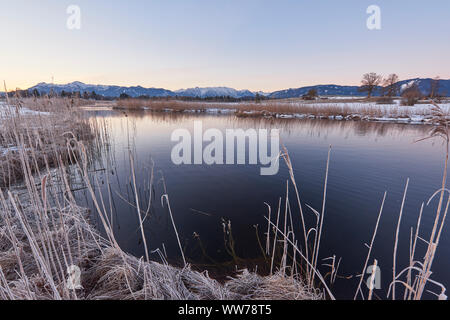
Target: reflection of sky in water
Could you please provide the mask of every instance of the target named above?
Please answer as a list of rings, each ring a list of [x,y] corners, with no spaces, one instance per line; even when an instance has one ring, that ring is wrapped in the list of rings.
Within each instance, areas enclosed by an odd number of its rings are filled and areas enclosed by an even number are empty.
[[[270,177],[259,176],[259,166],[233,165],[198,166],[192,165],[175,166],[171,163],[170,154],[173,144],[169,139],[173,130],[180,128],[193,129],[193,121],[202,120],[204,129],[215,128],[222,130],[236,128],[280,128],[282,142],[289,151],[303,202],[317,209],[321,208],[328,145],[332,145],[332,150],[325,221],[321,249],[321,258],[335,254],[342,259],[341,274],[352,275],[360,272],[367,252],[364,243],[370,241],[384,191],[388,194],[372,257],[377,259],[381,266],[383,282],[391,278],[393,240],[406,178],[411,178],[401,229],[399,263],[403,268],[408,257],[410,228],[415,226],[421,203],[439,188],[443,168],[444,148],[439,140],[412,143],[427,134],[429,126],[345,121],[303,120],[237,119],[231,116],[184,115],[140,113],[131,114],[126,118],[120,113],[100,113],[110,126],[118,175],[111,179],[113,194],[120,192],[126,198],[133,196],[129,182],[128,140],[136,151],[138,181],[142,198],[149,198],[145,186],[148,182],[148,169],[151,158],[155,163],[155,186],[151,217],[146,222],[147,239],[153,249],[164,245],[171,257],[179,256],[173,231],[165,210],[161,206],[160,197],[163,192],[159,172],[163,172],[176,222],[187,255],[194,259],[200,253],[192,236],[193,232],[199,233],[209,255],[219,260],[229,258],[223,251],[222,216],[232,221],[238,254],[243,258],[256,257],[259,253],[253,225],[258,224],[261,232],[268,227],[263,217],[267,212],[264,202],[269,203],[275,212],[279,197],[284,197],[288,173],[283,162],[278,175]],[[143,250],[135,210],[115,195],[115,225],[117,237],[124,249],[138,255],[143,255]],[[434,279],[449,283],[448,258],[450,245],[449,233],[444,231],[434,267]],[[421,232],[425,237],[434,219],[434,202],[424,213]],[[343,293],[354,292],[354,284],[347,280],[337,289]],[[300,227],[297,207],[291,194],[294,224]],[[307,219],[312,224],[313,213],[307,211]],[[419,244],[420,257],[425,246]],[[297,237],[302,236],[297,229]]]

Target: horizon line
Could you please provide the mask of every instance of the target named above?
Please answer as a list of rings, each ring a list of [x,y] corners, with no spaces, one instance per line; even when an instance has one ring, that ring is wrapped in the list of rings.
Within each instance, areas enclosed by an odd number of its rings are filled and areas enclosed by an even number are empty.
[[[324,83],[306,85],[286,88],[268,91],[266,90],[253,90],[246,88],[240,88],[232,87],[224,85],[200,86],[184,87],[177,89],[168,89],[164,87],[151,86],[147,87],[140,84],[134,85],[130,84],[126,85],[112,84],[97,83],[97,84],[75,80],[70,82],[60,83],[55,83],[42,81],[35,84],[25,89],[20,88],[16,88],[12,90],[8,90],[8,92],[19,90],[28,90],[36,86],[41,84],[58,86],[62,86],[71,84],[78,83],[85,85],[96,86],[109,86],[130,88],[135,87],[140,87],[146,89],[161,89],[174,92],[183,90],[194,89],[223,88],[227,88],[239,91],[262,92],[266,93],[270,93],[292,89],[296,89],[308,87],[325,86],[329,86],[333,85],[340,86],[344,86],[359,87],[362,85],[350,84]],[[397,81],[400,82],[409,80],[424,79],[437,79],[449,82],[450,78],[449,79],[438,77],[419,77],[408,78]],[[4,90],[0,92],[4,93]]]

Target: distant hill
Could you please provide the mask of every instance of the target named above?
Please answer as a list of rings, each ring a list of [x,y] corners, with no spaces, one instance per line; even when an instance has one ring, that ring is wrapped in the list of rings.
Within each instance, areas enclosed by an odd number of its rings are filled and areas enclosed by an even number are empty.
[[[126,94],[132,97],[146,96],[151,97],[172,97],[176,96],[198,98],[231,97],[236,99],[249,98],[254,98],[257,94],[274,99],[296,98],[302,96],[312,89],[316,89],[319,95],[324,96],[353,96],[360,97],[365,96],[365,92],[359,92],[360,86],[326,85],[320,85],[303,87],[276,91],[271,93],[255,92],[247,90],[237,90],[232,88],[224,87],[191,88],[174,91],[161,88],[146,88],[139,86],[126,87],[124,86],[96,85],[86,84],[78,81],[63,85],[44,83],[40,83],[28,89],[29,93],[35,90],[42,94],[47,94],[53,92],[59,94],[63,91],[68,93],[79,92],[82,94],[86,92],[90,93],[94,92],[98,95],[111,98],[117,98],[122,94]],[[397,83],[402,90],[416,82],[423,94],[429,94],[432,79],[428,78],[405,79]],[[450,96],[450,79],[448,80],[440,80],[439,94],[446,96]],[[374,96],[380,95],[381,87],[377,87],[374,93]]]
[[[405,80],[398,82],[398,84],[401,88],[405,88],[413,83],[416,83],[423,94],[429,94],[431,86],[432,80],[431,78],[418,78],[414,79]],[[440,80],[439,83],[439,94],[445,96],[450,96],[450,79],[448,80]]]
[[[81,94],[84,92],[94,92],[99,95],[102,95],[106,97],[118,97],[123,93],[133,97],[144,96],[144,95],[152,97],[166,97],[175,95],[172,91],[160,88],[144,88],[140,86],[126,87],[121,86],[97,85],[85,84],[79,81],[63,85],[60,85],[44,83],[40,83],[35,86],[28,89],[29,91],[33,91],[35,89],[41,93],[49,94],[52,91],[59,94],[63,91],[68,92],[80,92]]]
[[[255,93],[253,93],[248,90],[238,90],[231,88],[224,87],[194,88],[184,89],[173,91],[160,88],[144,88],[140,86],[129,87],[119,86],[95,85],[85,84],[81,82],[74,82],[64,85],[58,85],[46,83],[40,83],[28,89],[30,91],[38,90],[41,93],[47,94],[52,91],[60,95],[62,91],[69,92],[94,92],[99,95],[102,95],[106,97],[118,97],[122,94],[126,94],[132,97],[146,96],[153,97],[168,97],[172,96],[193,97],[205,98],[214,97],[218,97],[249,98],[255,97]]]

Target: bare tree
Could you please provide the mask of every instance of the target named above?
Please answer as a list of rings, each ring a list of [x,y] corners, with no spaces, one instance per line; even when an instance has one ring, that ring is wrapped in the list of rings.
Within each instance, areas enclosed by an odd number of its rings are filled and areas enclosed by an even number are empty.
[[[399,78],[397,74],[390,74],[388,77],[383,80],[383,86],[384,86],[383,90],[383,94],[388,97],[393,97],[398,95],[399,89],[398,84]]]
[[[439,95],[439,83],[440,79],[438,76],[431,80],[431,81],[429,97],[432,99],[438,97]]]
[[[367,73],[363,75],[363,77],[362,82],[361,80],[362,85],[360,89],[361,92],[366,92],[368,93],[368,97],[369,99],[372,95],[376,87],[379,86],[382,80],[382,76],[377,74],[373,72],[369,73]]]

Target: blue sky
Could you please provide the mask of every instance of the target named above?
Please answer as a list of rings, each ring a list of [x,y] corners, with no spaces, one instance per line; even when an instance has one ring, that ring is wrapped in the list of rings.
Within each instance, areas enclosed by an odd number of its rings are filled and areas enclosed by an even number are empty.
[[[416,77],[433,77],[450,78],[450,0],[421,1],[351,0],[333,1],[281,0],[277,1],[235,0],[219,1],[190,0],[138,1],[71,0],[11,1],[1,0],[0,29],[2,58],[0,62],[0,80],[6,80],[10,88],[25,88],[42,81],[64,83],[76,80],[91,83],[152,86],[175,89],[198,86],[227,86],[243,89],[271,91],[314,84],[358,84],[363,73],[373,71],[386,75],[395,71],[402,79]],[[66,29],[66,8],[73,3],[81,8],[81,30]],[[382,30],[368,30],[366,8],[373,4],[381,7]]]

